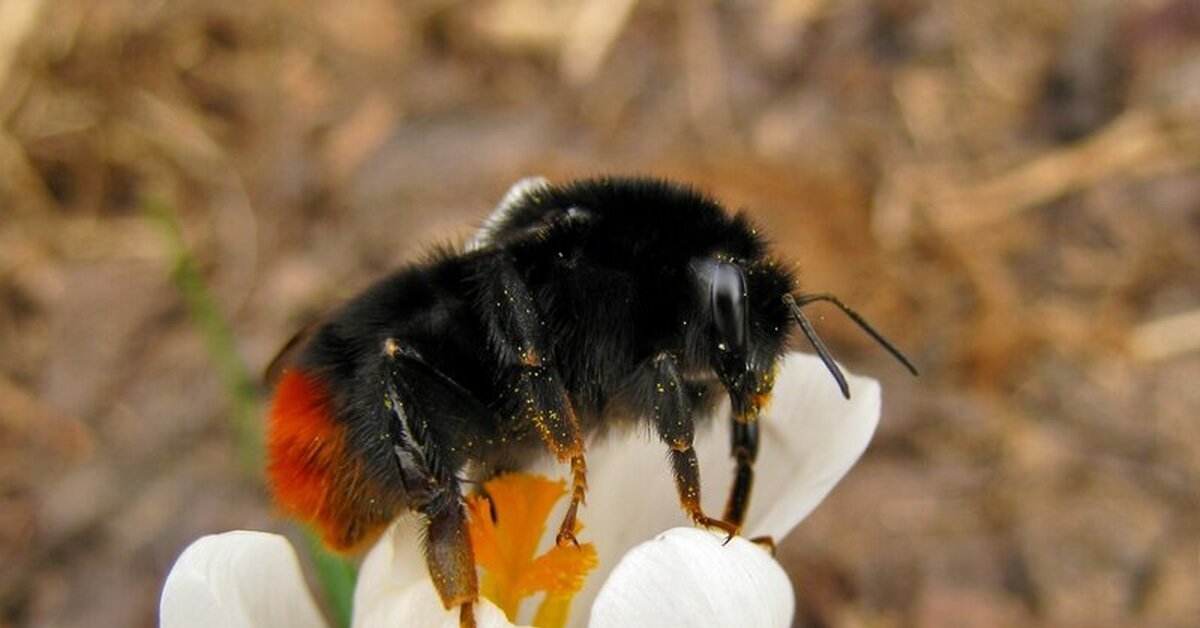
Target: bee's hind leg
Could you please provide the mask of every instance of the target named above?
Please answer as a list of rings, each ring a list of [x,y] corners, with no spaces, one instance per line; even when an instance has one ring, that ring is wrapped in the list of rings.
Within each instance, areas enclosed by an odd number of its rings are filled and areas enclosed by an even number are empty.
[[[387,439],[391,444],[399,476],[412,507],[426,520],[422,548],[433,584],[445,608],[459,607],[460,628],[476,628],[473,603],[478,599],[478,585],[464,502],[454,468],[434,446],[429,430],[428,408],[415,393],[414,386],[451,386],[440,392],[447,394],[454,392],[454,385],[426,364],[414,352],[389,338],[383,345],[383,404],[388,420]]]
[[[464,507],[456,486],[441,493],[433,501],[419,509],[427,520],[423,550],[432,581],[445,607],[449,609],[459,606],[461,628],[475,628],[473,603],[478,599],[478,591],[473,554],[467,529],[467,521]]]

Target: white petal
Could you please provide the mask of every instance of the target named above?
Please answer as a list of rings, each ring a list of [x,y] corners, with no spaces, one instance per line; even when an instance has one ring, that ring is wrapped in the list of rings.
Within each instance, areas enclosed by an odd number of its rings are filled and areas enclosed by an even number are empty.
[[[393,628],[397,626],[421,626],[459,628],[459,609],[446,610],[443,606],[430,580],[420,547],[420,523],[414,516],[400,518],[368,553],[360,567],[355,593],[352,626],[356,628]],[[475,607],[477,625],[481,628],[509,628],[513,626],[498,607],[486,600],[481,600]]]
[[[394,599],[401,595],[419,581],[429,577],[419,545],[420,525],[415,517],[409,516],[400,519],[385,533],[365,557],[359,569],[354,596],[352,626],[364,625],[365,617],[375,614],[380,606],[389,606]]]
[[[761,418],[761,449],[756,466],[756,482],[747,519],[747,536],[768,534],[781,541],[827,494],[864,451],[879,419],[880,392],[876,381],[846,373],[853,398],[845,400],[819,358],[807,354],[791,353],[784,357],[776,380],[774,401]],[[579,625],[612,568],[630,548],[668,528],[690,524],[676,496],[665,446],[648,431],[640,434],[613,437],[588,445],[589,481],[587,505],[579,514],[585,526],[579,540],[596,544],[599,565],[573,603],[572,625]],[[721,516],[735,469],[730,454],[727,402],[717,409],[712,421],[698,429],[695,446],[701,465],[704,507],[710,515]],[[551,477],[564,476],[563,467],[550,461],[534,469]]]
[[[235,531],[200,538],[184,550],[168,574],[160,601],[160,627],[165,628],[205,628],[216,626],[235,628],[273,628],[278,627],[323,628],[325,624],[305,584],[295,552],[289,542],[282,536],[261,532]]]
[[[736,538],[723,547],[723,536],[692,528],[675,528],[633,549],[617,565],[597,597],[591,611],[590,628],[638,626],[686,627],[790,627],[794,608],[793,590],[786,573],[766,551],[743,538]]]
[[[459,628],[459,609],[444,609],[431,580],[424,578],[411,585],[404,591],[383,601],[364,613],[355,613],[354,628],[393,628],[400,626],[439,628]],[[514,628],[499,608],[485,599],[481,599],[474,607],[476,621],[478,628]]]
[[[593,601],[613,568],[630,549],[669,528],[688,524],[688,520],[679,506],[664,445],[649,433],[610,438],[589,444],[587,459],[589,469],[587,503],[580,511],[583,529],[579,536],[580,542],[593,543],[597,552],[598,564],[572,602],[570,626],[583,626]],[[548,533],[542,543],[547,547],[553,544],[555,531],[567,504],[565,498],[548,520]],[[533,470],[551,477],[563,477],[563,467],[548,460]]]

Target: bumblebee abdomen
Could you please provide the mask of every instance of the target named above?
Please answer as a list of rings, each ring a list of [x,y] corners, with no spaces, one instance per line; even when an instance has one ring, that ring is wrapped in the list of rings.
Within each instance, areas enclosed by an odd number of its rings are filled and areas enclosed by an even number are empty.
[[[288,514],[311,523],[318,529],[329,546],[340,551],[352,551],[368,543],[378,536],[395,515],[399,505],[398,498],[369,478],[358,456],[353,455],[346,427],[334,417],[330,398],[325,386],[318,377],[299,369],[292,369],[284,373],[277,387],[268,424],[268,480],[278,507]]]

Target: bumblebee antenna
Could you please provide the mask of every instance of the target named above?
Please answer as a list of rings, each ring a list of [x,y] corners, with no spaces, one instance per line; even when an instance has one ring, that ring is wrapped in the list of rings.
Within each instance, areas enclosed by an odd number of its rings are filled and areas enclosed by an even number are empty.
[[[915,376],[919,375],[918,369],[905,355],[879,332],[875,329],[858,313],[832,294],[824,293],[803,295],[797,303],[797,307],[803,307],[814,302],[822,301],[832,303],[857,324],[896,359],[901,363]]]
[[[843,375],[825,346],[800,308],[815,302],[829,302],[836,306],[910,371],[915,376],[920,374],[912,362],[858,313],[832,294],[824,293],[803,295],[798,299],[789,294],[783,296],[783,300],[789,306],[801,329],[837,382],[845,397],[849,398],[848,386]]]
[[[844,375],[833,359],[828,349],[818,335],[812,325],[802,311],[800,306],[791,294],[784,294],[783,301],[787,304],[805,336],[816,351],[819,357],[836,381],[844,398],[850,399],[850,393],[847,381]]]

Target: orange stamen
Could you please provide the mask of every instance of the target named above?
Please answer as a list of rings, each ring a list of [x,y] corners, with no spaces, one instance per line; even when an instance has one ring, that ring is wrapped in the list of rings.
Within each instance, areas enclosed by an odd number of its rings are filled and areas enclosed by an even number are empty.
[[[468,496],[469,531],[477,565],[485,571],[481,584],[481,594],[496,603],[514,622],[521,603],[527,597],[539,592],[546,594],[534,619],[534,625],[543,628],[558,628],[565,625],[571,599],[582,586],[587,574],[598,564],[593,544],[586,543],[576,547],[552,547],[539,556],[535,555],[546,529],[547,520],[556,503],[566,494],[565,482],[523,473],[510,473],[490,480],[483,485],[486,496],[478,494]],[[492,518],[493,507],[497,519]]]

